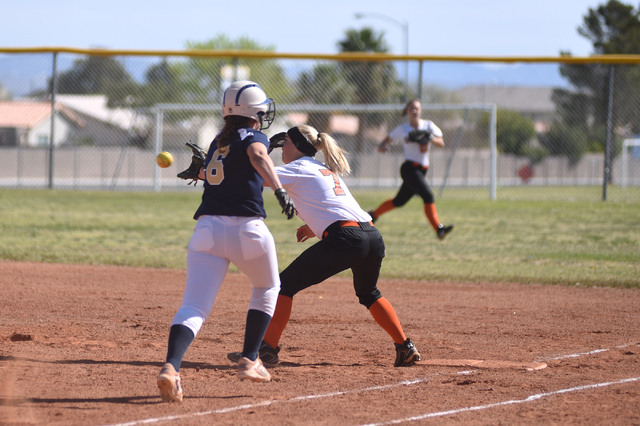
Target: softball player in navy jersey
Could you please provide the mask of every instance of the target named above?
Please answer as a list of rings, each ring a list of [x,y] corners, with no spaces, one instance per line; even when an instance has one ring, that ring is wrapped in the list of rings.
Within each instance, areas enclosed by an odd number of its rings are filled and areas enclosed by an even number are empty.
[[[425,179],[426,174],[429,168],[429,152],[431,144],[444,148],[443,132],[432,121],[420,119],[422,111],[420,100],[411,100],[405,106],[402,115],[408,117],[409,121],[395,128],[379,145],[378,151],[382,153],[388,152],[387,145],[396,140],[403,140],[405,162],[401,165],[400,172],[403,182],[396,196],[385,201],[373,211],[369,212],[375,222],[382,215],[398,207],[402,207],[415,195],[420,196],[424,203],[424,213],[440,240],[444,239],[448,233],[453,230],[454,225],[445,226],[440,223],[435,206],[435,198]],[[409,141],[408,136],[412,130],[425,130],[433,136],[430,142],[426,144],[421,144]]]
[[[325,133],[319,133],[312,127],[301,124],[271,138],[271,148],[282,146],[282,159],[285,165],[276,167],[278,177],[294,202],[299,216],[306,224],[297,230],[297,241],[302,242],[315,236],[321,240],[302,253],[280,274],[281,286],[275,313],[265,335],[260,351],[260,357],[266,367],[275,367],[278,363],[278,343],[291,315],[293,297],[299,292],[347,269],[352,270],[355,293],[360,303],[367,308],[375,320],[393,339],[396,349],[395,367],[411,365],[420,360],[420,355],[411,340],[407,338],[392,306],[381,294],[377,287],[377,283],[385,249],[382,236],[372,223],[369,214],[362,210],[347,188],[340,176],[351,172],[343,151],[331,136]],[[323,152],[326,164],[313,158],[319,149]],[[230,353],[228,358],[234,362],[240,358],[240,353]]]
[[[272,235],[262,220],[267,216],[263,204],[262,191],[265,184],[275,189],[284,212],[290,218],[294,217],[295,208],[282,187],[268,153],[269,140],[260,130],[269,127],[275,115],[274,104],[257,84],[249,81],[240,81],[232,84],[224,93],[223,106],[224,127],[211,144],[199,177],[204,180],[204,190],[201,203],[194,216],[197,222],[188,246],[186,286],[182,303],[171,324],[166,362],[157,379],[162,399],[166,401],[181,401],[183,396],[179,373],[182,358],[208,316],[231,262],[248,277],[253,287],[247,315],[243,350],[238,369],[239,378],[262,382],[271,380],[258,355],[258,350],[274,310],[280,285],[275,244]]]

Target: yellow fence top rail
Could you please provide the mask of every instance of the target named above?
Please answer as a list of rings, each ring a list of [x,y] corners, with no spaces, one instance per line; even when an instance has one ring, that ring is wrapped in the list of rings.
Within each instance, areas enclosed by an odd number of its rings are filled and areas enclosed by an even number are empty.
[[[134,50],[86,49],[67,47],[0,47],[0,53],[28,54],[39,53],[67,53],[100,56],[175,56],[198,57],[238,57],[260,59],[297,59],[351,61],[419,61],[460,62],[488,62],[511,63],[551,63],[584,64],[600,63],[615,64],[640,64],[640,55],[597,55],[585,57],[577,57],[565,55],[554,57],[502,56],[464,56],[442,55],[403,55],[353,52],[347,53],[325,54],[286,53],[260,51],[234,50]]]

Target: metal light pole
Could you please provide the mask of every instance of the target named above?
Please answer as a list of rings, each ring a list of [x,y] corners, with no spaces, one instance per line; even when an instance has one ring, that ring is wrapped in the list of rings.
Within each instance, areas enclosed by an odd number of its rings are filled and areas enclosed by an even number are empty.
[[[359,19],[367,17],[375,17],[391,22],[399,27],[403,30],[404,34],[404,54],[408,56],[409,30],[409,26],[407,21],[402,22],[395,19],[387,15],[379,13],[373,12],[366,12],[364,13],[357,13],[354,15],[356,19]],[[409,87],[408,66],[408,59],[405,63],[405,75],[406,97],[406,101],[410,100],[409,99]]]

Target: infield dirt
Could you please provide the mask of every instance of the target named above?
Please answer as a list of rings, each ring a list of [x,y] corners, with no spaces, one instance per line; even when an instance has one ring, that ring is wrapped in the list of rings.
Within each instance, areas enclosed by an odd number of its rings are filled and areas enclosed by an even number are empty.
[[[405,420],[407,424],[640,424],[640,290],[489,283],[455,283],[391,280],[378,283],[383,295],[393,304],[408,336],[414,341],[424,360],[411,368],[394,368],[394,344],[356,299],[350,279],[334,278],[295,296],[291,321],[282,338],[281,366],[271,370],[273,380],[269,383],[241,382],[225,354],[241,349],[250,285],[242,274],[229,273],[212,312],[186,356],[181,370],[185,399],[180,405],[161,402],[155,379],[165,359],[169,324],[181,302],[186,273],[182,270],[8,262],[0,260],[0,425],[61,425],[138,424],[223,425],[357,425]],[[528,368],[543,363],[547,368]]]

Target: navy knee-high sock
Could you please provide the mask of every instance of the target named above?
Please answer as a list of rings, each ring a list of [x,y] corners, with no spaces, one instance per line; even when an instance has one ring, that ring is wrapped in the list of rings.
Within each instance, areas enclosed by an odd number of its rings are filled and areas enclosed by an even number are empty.
[[[172,326],[170,330],[166,362],[171,363],[178,373],[184,355],[195,337],[195,336],[191,329],[183,325],[178,324]]]
[[[248,358],[252,361],[256,360],[258,356],[258,351],[270,322],[271,316],[264,312],[252,309],[248,311],[245,331],[245,335],[242,356]]]

